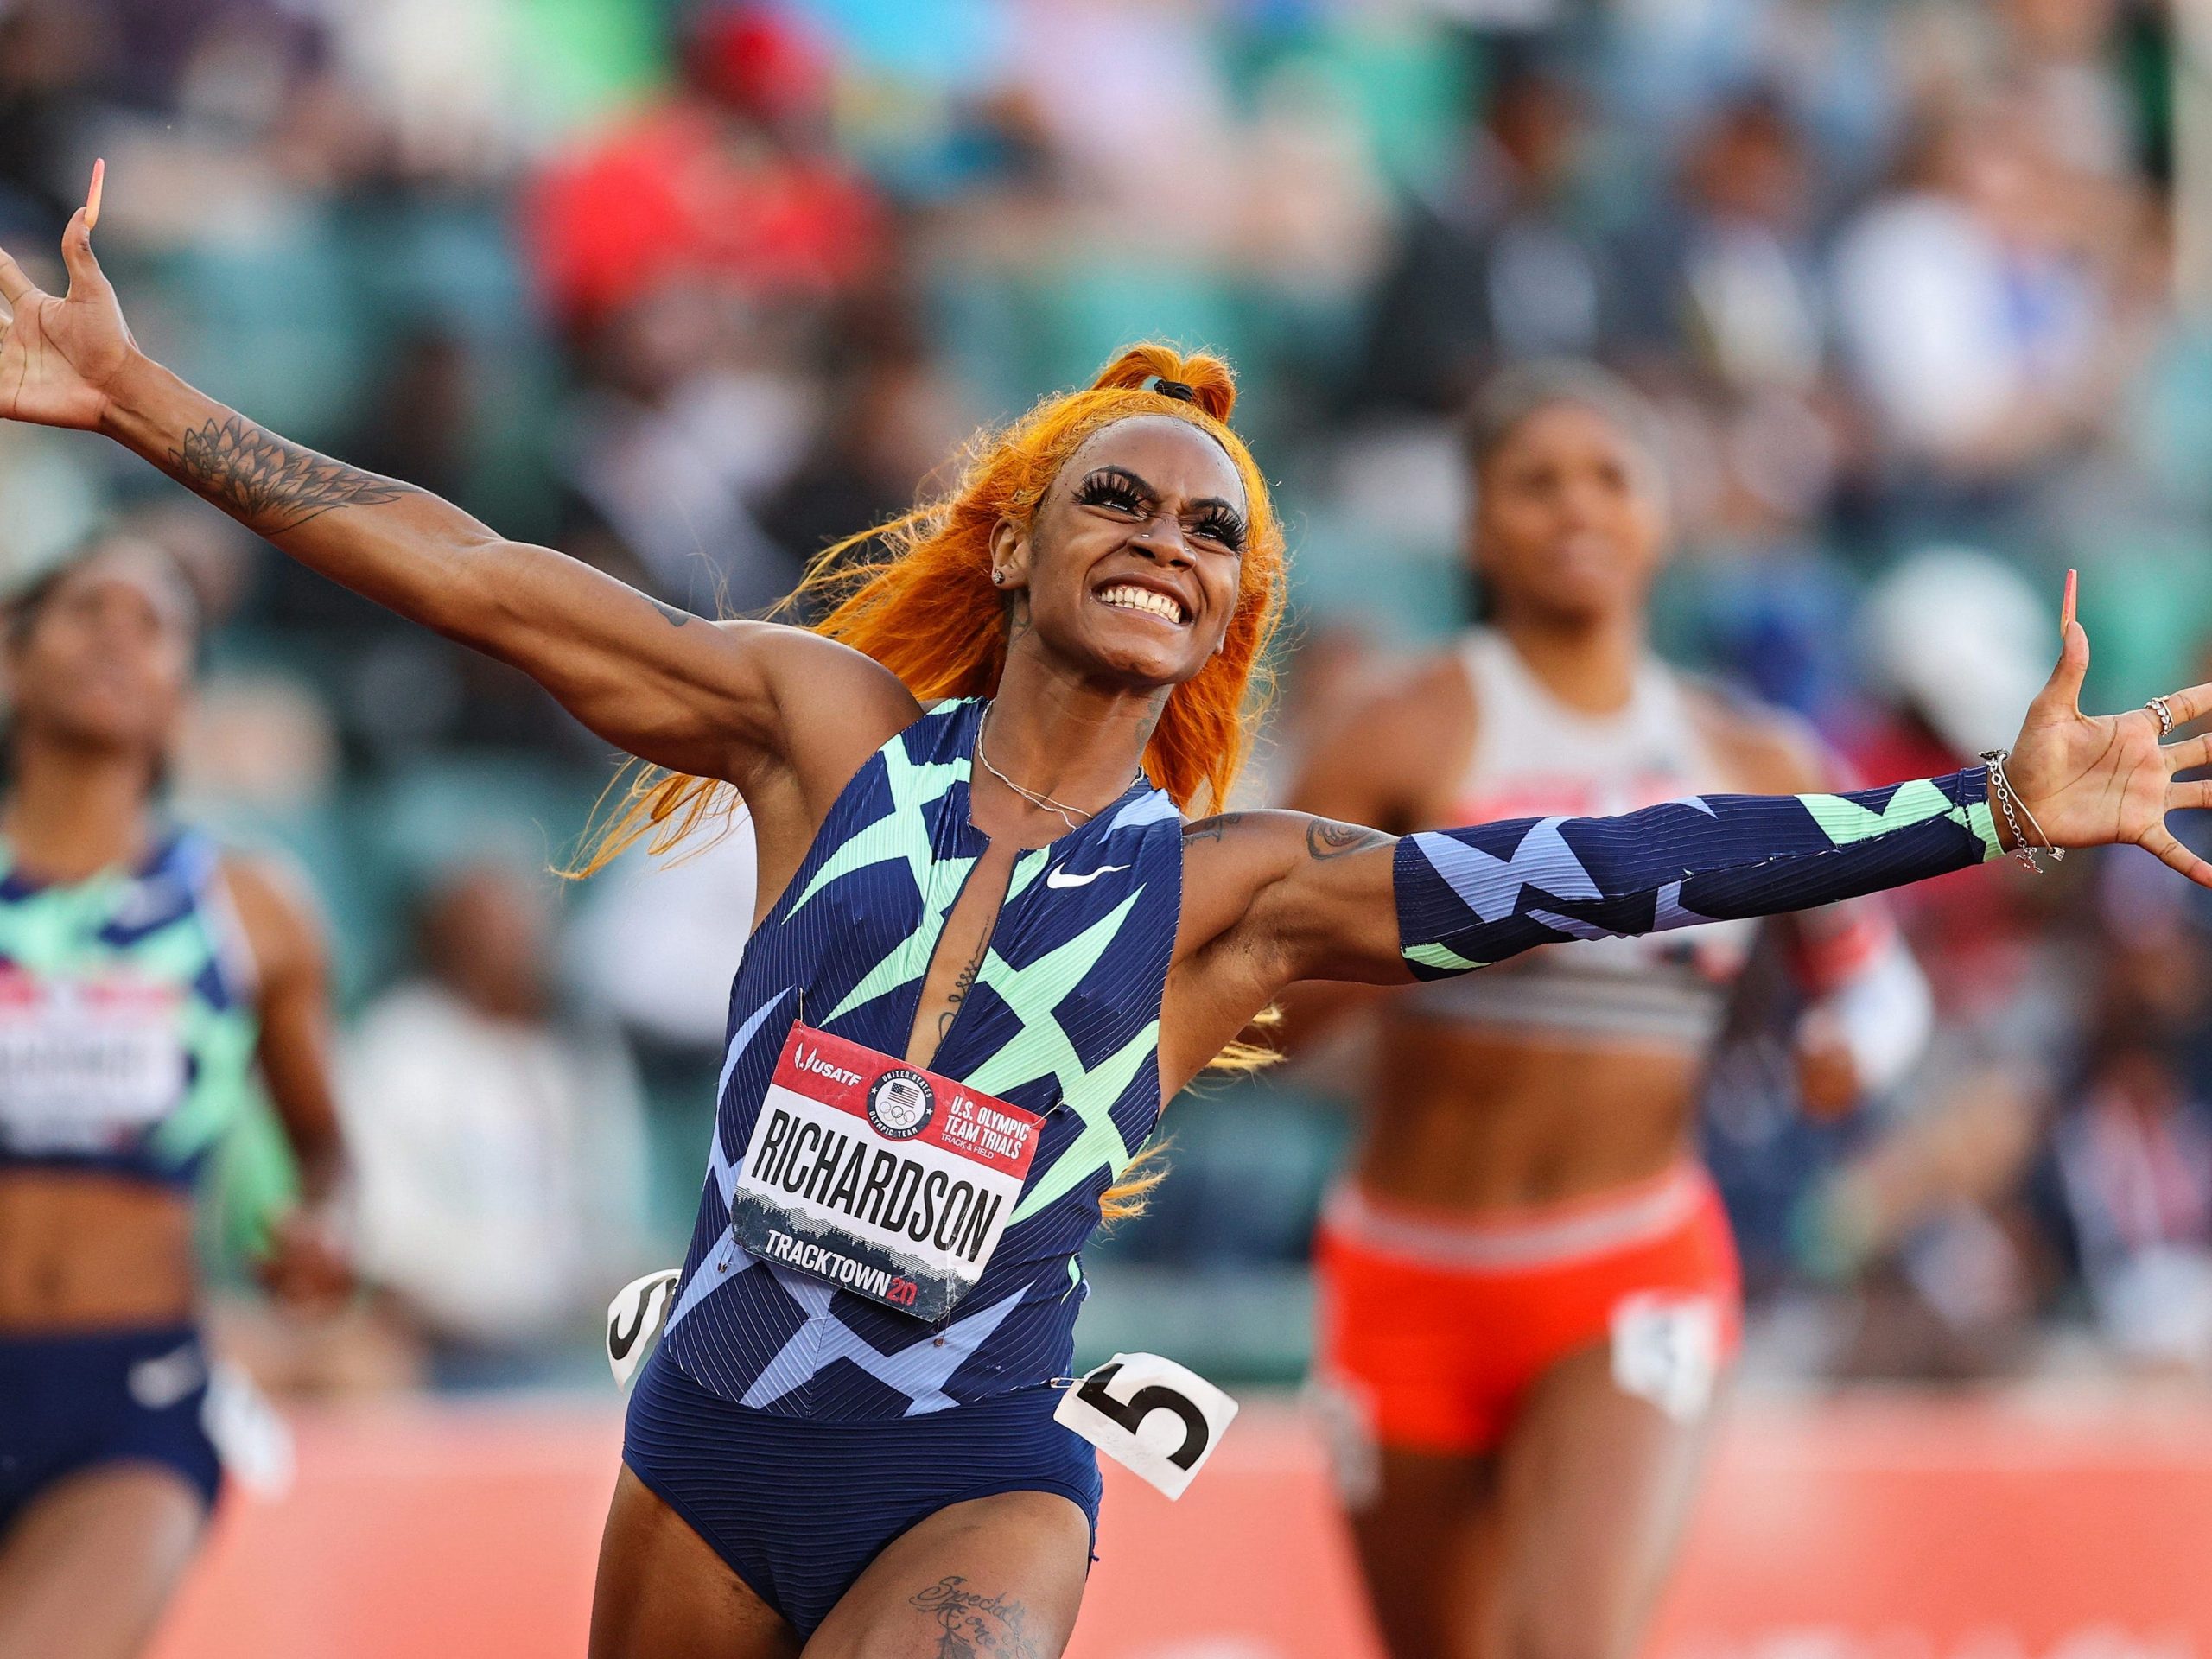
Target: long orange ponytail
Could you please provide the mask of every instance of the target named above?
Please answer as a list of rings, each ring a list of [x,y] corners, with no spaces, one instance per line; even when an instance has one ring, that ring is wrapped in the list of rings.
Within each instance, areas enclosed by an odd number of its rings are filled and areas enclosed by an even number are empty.
[[[952,490],[893,520],[830,548],[785,605],[820,614],[812,631],[849,645],[892,670],[919,700],[994,694],[1004,664],[1007,631],[1006,599],[990,582],[990,537],[1002,518],[1027,528],[1052,481],[1074,452],[1099,429],[1135,415],[1166,416],[1198,426],[1224,448],[1244,482],[1247,528],[1237,603],[1222,647],[1194,678],[1173,690],[1142,758],[1147,773],[1185,811],[1222,810],[1249,751],[1268,690],[1264,655],[1281,617],[1285,575],[1284,541],[1263,474],[1227,422],[1236,397],[1233,372],[1223,359],[1148,341],[1126,349],[1102,370],[1089,390],[1046,397],[1002,432],[980,434]],[[590,836],[576,875],[590,874],[639,840],[660,854],[709,824],[727,829],[740,805],[734,789],[722,781],[639,766],[620,791],[613,817]],[[1160,1173],[1131,1168],[1105,1198],[1108,1218],[1134,1212]],[[1188,400],[1154,389],[1163,380],[1189,390]]]

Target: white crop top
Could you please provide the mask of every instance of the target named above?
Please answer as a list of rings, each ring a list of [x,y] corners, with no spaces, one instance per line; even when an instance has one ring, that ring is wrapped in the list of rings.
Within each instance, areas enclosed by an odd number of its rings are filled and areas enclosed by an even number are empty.
[[[1630,699],[1615,713],[1594,715],[1563,705],[1535,678],[1503,635],[1481,628],[1466,634],[1458,653],[1477,704],[1478,734],[1449,815],[1454,826],[1514,817],[1618,814],[1690,795],[1738,789],[1702,741],[1678,674],[1649,655],[1638,664]],[[1582,940],[1541,947],[1507,964],[1421,986],[1409,994],[1408,1012],[1475,1028],[1566,1036],[1579,1043],[1614,1043],[1702,1052],[1719,1031],[1731,988],[1748,957],[1757,922],[1739,920],[1642,937]]]

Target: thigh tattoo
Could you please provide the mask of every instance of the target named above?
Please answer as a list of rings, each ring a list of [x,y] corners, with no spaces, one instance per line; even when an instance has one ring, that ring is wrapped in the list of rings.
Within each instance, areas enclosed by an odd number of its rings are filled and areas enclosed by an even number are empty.
[[[967,1580],[960,1575],[949,1575],[910,1598],[910,1605],[934,1617],[942,1632],[935,1659],[978,1659],[981,1655],[995,1659],[1046,1659],[1043,1650],[1027,1631],[1027,1612],[1022,1603],[1002,1596],[988,1596],[967,1588]]]

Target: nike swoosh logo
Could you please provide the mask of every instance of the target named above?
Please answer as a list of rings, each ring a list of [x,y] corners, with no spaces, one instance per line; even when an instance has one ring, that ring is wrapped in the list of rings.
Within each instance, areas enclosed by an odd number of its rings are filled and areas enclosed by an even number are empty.
[[[1109,872],[1124,871],[1131,867],[1124,865],[1109,865],[1079,875],[1070,874],[1065,868],[1056,868],[1047,873],[1046,883],[1049,887],[1060,889],[1083,887]]]
[[[152,1411],[162,1411],[178,1404],[207,1380],[207,1369],[196,1340],[162,1356],[140,1360],[130,1368],[126,1382],[131,1396],[141,1407]]]

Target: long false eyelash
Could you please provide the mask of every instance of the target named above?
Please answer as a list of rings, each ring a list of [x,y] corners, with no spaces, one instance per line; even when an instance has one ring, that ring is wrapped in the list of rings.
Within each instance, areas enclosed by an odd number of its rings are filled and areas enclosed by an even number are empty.
[[[1217,508],[1209,512],[1198,521],[1198,529],[1241,555],[1244,550],[1247,531],[1244,523],[1233,512]]]
[[[1076,499],[1081,505],[1104,505],[1133,512],[1141,512],[1146,499],[1132,476],[1121,468],[1103,467],[1087,477],[1077,491]]]
[[[1086,478],[1079,486],[1074,498],[1080,505],[1104,505],[1135,514],[1142,513],[1148,499],[1132,474],[1121,468],[1111,466],[1101,468]],[[1209,510],[1197,523],[1196,528],[1241,556],[1244,550],[1247,531],[1243,521],[1232,512],[1220,507]]]

